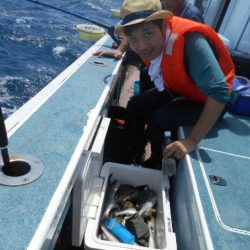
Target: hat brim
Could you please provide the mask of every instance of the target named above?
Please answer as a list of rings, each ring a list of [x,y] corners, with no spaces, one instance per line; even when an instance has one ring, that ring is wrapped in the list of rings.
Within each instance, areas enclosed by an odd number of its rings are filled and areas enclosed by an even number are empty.
[[[127,23],[123,25],[117,26],[115,30],[115,33],[119,36],[124,36],[124,27],[125,27],[141,23],[142,22],[146,22],[150,21],[157,20],[161,19],[168,20],[172,18],[173,14],[171,11],[164,10],[160,10],[145,18],[140,18]]]

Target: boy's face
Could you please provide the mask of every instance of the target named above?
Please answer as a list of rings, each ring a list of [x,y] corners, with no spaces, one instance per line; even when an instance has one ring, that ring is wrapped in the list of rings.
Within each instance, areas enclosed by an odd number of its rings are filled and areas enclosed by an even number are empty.
[[[157,25],[152,22],[144,22],[143,25],[137,26],[133,29],[128,37],[130,47],[138,54],[148,60],[152,60],[159,56],[164,47],[165,37],[162,30]]]

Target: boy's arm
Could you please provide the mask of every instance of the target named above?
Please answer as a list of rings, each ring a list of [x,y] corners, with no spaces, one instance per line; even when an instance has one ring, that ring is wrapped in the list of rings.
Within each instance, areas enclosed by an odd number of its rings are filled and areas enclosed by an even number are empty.
[[[121,42],[118,47],[118,48],[114,50],[106,51],[101,50],[94,53],[94,55],[98,56],[99,57],[105,56],[117,58],[119,59],[122,58],[123,53],[127,50],[129,45],[128,46],[128,41],[127,37],[124,37],[121,41]]]
[[[186,154],[192,152],[200,141],[204,138],[211,129],[223,111],[226,104],[230,99],[230,93],[229,88],[226,82],[226,79],[217,61],[211,48],[205,38],[200,33],[195,33],[191,34],[188,34],[186,38],[186,47],[185,54],[187,69],[191,77],[196,83],[200,89],[207,97],[203,110],[199,118],[195,124],[190,134],[184,139],[179,140],[166,147],[163,153],[167,157],[173,154],[178,158],[182,157]]]

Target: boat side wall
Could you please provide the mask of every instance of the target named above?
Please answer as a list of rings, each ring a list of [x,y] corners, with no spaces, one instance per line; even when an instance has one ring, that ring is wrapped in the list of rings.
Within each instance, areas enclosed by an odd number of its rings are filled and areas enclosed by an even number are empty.
[[[171,198],[171,208],[173,224],[173,229],[176,234],[177,242],[178,249],[183,250],[188,250],[192,249],[199,250],[214,250],[213,245],[208,230],[207,224],[204,215],[201,203],[199,196],[199,192],[192,168],[191,162],[189,156],[187,156],[181,160],[177,168],[177,173],[175,177],[171,180],[171,192],[170,190]],[[182,134],[182,129],[180,129],[178,133]]]

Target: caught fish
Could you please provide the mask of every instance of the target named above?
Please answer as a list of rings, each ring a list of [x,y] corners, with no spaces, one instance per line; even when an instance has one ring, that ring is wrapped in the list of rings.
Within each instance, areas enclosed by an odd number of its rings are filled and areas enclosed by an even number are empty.
[[[120,242],[117,237],[112,234],[105,226],[101,224],[101,228],[102,234],[105,236],[102,238],[106,238],[108,241],[119,242]]]
[[[130,219],[126,221],[126,228],[135,234],[137,239],[137,242],[139,245],[147,247],[148,245],[149,232],[148,225],[144,219],[140,216],[136,215]]]
[[[131,201],[136,200],[139,194],[139,192],[144,191],[149,189],[148,185],[144,185],[135,187],[131,185],[125,184],[122,185],[121,184],[115,196],[115,199],[117,203],[123,203],[127,201]]]
[[[143,214],[143,216],[148,218],[149,217],[155,216],[156,214],[156,209],[154,208],[149,209],[151,208],[147,209]]]
[[[140,198],[137,203],[138,209],[138,215],[142,216],[145,213],[149,212],[149,210],[153,208],[156,204],[157,198],[156,194],[153,191],[149,190],[148,191],[144,191],[141,195]]]
[[[134,207],[130,207],[132,208],[129,208],[119,211],[114,212],[114,215],[117,216],[132,216],[136,214],[137,212],[137,211]]]
[[[106,218],[108,217],[111,210],[112,209],[116,206],[117,206],[115,200],[114,196],[118,189],[120,185],[121,184],[117,181],[113,181],[115,182],[111,183],[107,191],[107,194],[105,200],[104,212],[102,216],[102,217]]]
[[[134,207],[134,205],[132,201],[126,200],[128,201],[126,201],[121,204],[120,205],[120,209],[125,209]]]
[[[148,220],[147,224],[148,223],[149,232],[148,247],[151,248],[156,248],[155,235],[155,221],[154,217],[152,217]]]

